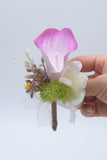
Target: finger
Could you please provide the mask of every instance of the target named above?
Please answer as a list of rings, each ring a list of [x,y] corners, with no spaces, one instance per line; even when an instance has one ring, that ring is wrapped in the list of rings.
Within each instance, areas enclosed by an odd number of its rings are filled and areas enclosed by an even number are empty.
[[[92,79],[95,78],[95,75],[90,75],[89,74],[88,79]]]
[[[106,86],[107,80],[107,74],[103,74],[105,75],[101,75],[93,79],[88,80],[86,88],[86,97],[91,96],[95,96],[102,101],[107,104],[107,84]]]
[[[95,105],[97,108],[97,110],[99,114],[99,116],[106,117],[107,117],[107,104],[104,103],[99,100],[97,100],[96,102],[95,100]]]
[[[84,102],[84,103],[91,102],[95,101],[96,99],[96,97],[92,96],[88,96],[90,97],[85,97]]]
[[[86,117],[95,117],[99,116],[99,114],[96,107],[92,104],[86,104],[82,105],[82,107],[80,109],[80,110],[83,116],[84,115]]]
[[[82,67],[83,66],[81,71],[84,72],[89,72],[95,70],[95,66],[96,58],[99,56],[93,55],[88,55],[86,56],[82,56],[76,57],[71,59],[71,61],[80,61],[82,63]]]
[[[82,105],[81,108],[81,112],[84,116],[89,117],[97,117],[98,116],[107,117],[107,104],[104,103],[98,100],[94,101],[96,102],[91,103],[87,103]]]

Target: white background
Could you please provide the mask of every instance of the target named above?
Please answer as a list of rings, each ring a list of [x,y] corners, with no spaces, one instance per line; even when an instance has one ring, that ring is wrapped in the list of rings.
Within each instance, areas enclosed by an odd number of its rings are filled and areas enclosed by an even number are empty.
[[[35,55],[35,62],[39,64],[41,55],[39,50],[34,45],[33,40],[43,31],[47,28],[54,28],[61,29],[65,27],[72,29],[78,43],[78,49],[70,55],[73,57],[80,55],[107,55],[107,0],[37,0],[0,0],[0,160],[60,160],[80,160],[107,160],[107,118],[86,118],[81,115],[79,111],[77,113],[77,119],[75,124],[71,125],[67,122],[63,125],[68,113],[64,114],[60,120],[61,125],[59,124],[57,132],[53,132],[50,127],[42,127],[38,128],[36,124],[36,117],[35,110],[30,110],[24,107],[22,102],[24,91],[24,86],[25,82],[24,77],[25,71],[23,66],[11,60],[11,57],[17,57],[19,54],[23,62],[24,54],[20,47],[23,45],[31,50],[32,55]]]

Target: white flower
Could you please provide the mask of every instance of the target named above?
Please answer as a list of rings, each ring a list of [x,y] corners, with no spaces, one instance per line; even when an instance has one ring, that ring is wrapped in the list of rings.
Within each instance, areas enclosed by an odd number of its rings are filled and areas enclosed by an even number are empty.
[[[87,83],[88,77],[80,72],[80,71],[82,67],[82,66],[81,62],[77,61],[71,61],[67,63],[63,72],[59,80],[59,81],[72,88],[73,91],[71,96],[71,100],[66,102],[65,105],[60,101],[58,101],[58,104],[63,107],[66,108],[70,109],[71,113],[75,112],[77,108],[79,108],[84,99],[85,95],[85,90]],[[74,119],[73,120],[74,122]]]

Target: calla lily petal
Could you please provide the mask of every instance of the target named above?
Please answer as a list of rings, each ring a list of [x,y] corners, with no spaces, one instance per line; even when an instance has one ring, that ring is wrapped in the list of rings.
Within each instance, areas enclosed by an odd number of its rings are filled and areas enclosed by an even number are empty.
[[[50,66],[51,66],[51,72],[57,73],[62,71],[64,67],[65,64],[65,60],[68,54],[72,51],[73,51],[77,49],[77,43],[75,39],[71,30],[66,28],[65,28],[60,31],[59,30],[50,28],[50,29],[45,30],[38,38],[34,40],[35,45],[43,52],[44,56],[46,60],[46,66],[48,71]]]

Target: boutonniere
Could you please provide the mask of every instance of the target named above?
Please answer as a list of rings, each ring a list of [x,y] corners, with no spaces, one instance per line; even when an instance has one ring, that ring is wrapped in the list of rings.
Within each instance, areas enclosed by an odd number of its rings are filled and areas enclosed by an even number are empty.
[[[70,110],[71,114],[70,121],[74,121],[74,115],[77,108],[79,108],[84,99],[85,95],[85,89],[87,82],[88,79],[86,75],[84,75],[80,72],[82,67],[82,64],[78,61],[68,61],[68,57],[69,53],[75,51],[77,48],[77,43],[71,30],[67,28],[65,28],[60,31],[56,29],[53,29],[49,28],[51,29],[46,29],[41,35],[34,40],[34,43],[42,52],[41,64],[38,68],[37,65],[31,59],[27,50],[25,50],[25,53],[28,59],[28,60],[24,62],[25,68],[26,66],[26,71],[30,73],[25,77],[27,78],[25,86],[26,93],[30,94],[30,97],[33,98],[35,94],[39,94],[38,97],[39,100],[42,101],[42,107],[47,104],[51,106],[52,118],[52,129],[55,131],[57,128],[57,105],[65,108]]]

